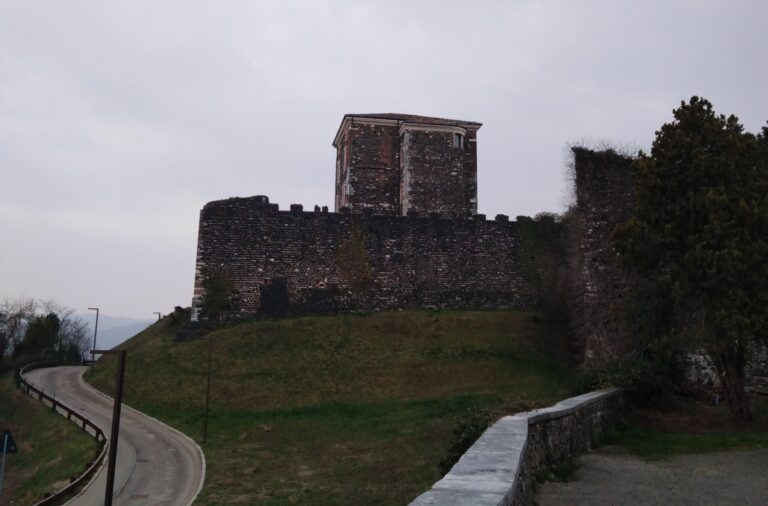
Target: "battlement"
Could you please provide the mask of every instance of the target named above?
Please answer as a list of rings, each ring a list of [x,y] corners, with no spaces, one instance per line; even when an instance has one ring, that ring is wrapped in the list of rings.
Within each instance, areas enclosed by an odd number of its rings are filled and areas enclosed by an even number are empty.
[[[279,204],[270,202],[269,197],[262,195],[248,197],[235,197],[208,202],[201,211],[201,215],[208,217],[217,216],[230,216],[241,215],[245,213],[285,213],[294,214],[301,213],[309,215],[318,214],[344,215],[353,214],[351,208],[347,206],[342,207],[338,212],[329,211],[329,207],[316,205],[310,210],[305,210],[303,204],[290,204],[288,210],[280,210]],[[419,218],[426,219],[458,220],[510,222],[508,215],[498,214],[491,220],[484,214],[467,215],[448,212],[433,212],[423,213],[411,208],[405,216],[389,216],[390,218],[413,219]],[[367,216],[377,215],[372,208],[367,208],[362,210],[360,214]]]
[[[517,268],[518,224],[503,214],[489,220],[485,215],[457,216],[447,214],[410,212],[405,216],[375,214],[371,211],[354,213],[346,207],[337,213],[315,206],[311,211],[296,203],[284,210],[264,196],[213,201],[205,205],[200,216],[194,307],[197,313],[201,297],[206,293],[205,276],[214,270],[231,282],[234,307],[228,317],[249,317],[268,312],[264,299],[271,308],[278,296],[282,310],[297,313],[335,311],[432,307],[474,308],[531,307],[537,297]],[[276,295],[270,291],[284,286],[284,293]]]

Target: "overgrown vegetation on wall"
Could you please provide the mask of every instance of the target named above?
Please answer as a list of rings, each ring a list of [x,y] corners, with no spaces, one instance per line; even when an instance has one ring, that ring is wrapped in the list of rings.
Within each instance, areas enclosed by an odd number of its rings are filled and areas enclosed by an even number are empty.
[[[205,319],[212,321],[220,321],[233,307],[233,284],[229,275],[222,268],[203,267],[201,270],[201,278],[205,293],[202,297],[200,305],[200,316]]]
[[[537,287],[539,295],[539,306],[546,317],[558,320],[566,320],[568,316],[569,268],[567,254],[570,239],[568,231],[569,215],[559,215],[551,213],[540,213],[533,218],[522,216],[517,217],[520,245],[518,256],[521,271],[530,285]]]
[[[632,167],[636,174],[637,203],[632,219],[616,228],[613,238],[625,266],[646,280],[629,293],[628,320],[657,354],[667,348],[706,349],[715,365],[733,415],[740,420],[749,420],[751,416],[744,388],[744,374],[750,339],[768,340],[768,178],[768,127],[759,136],[745,132],[735,116],[717,115],[708,100],[693,97],[674,111],[674,121],[663,125],[657,133],[650,154],[641,153]]]
[[[617,383],[635,391],[636,397],[661,399],[665,390],[677,385],[682,376],[679,359],[683,354],[706,349],[714,364],[735,418],[745,420],[751,418],[744,388],[744,374],[756,341],[765,342],[768,331],[768,203],[768,128],[756,135],[745,132],[735,116],[717,115],[708,101],[695,97],[674,111],[674,121],[660,127],[650,153],[641,153],[634,159],[609,150],[597,152],[584,148],[573,148],[577,203],[575,210],[576,249],[570,253],[578,268],[573,271],[577,331],[582,336],[586,365],[599,368],[584,377],[589,386]]]
[[[352,220],[349,229],[349,234],[339,247],[336,257],[336,262],[342,276],[353,291],[358,293],[370,290],[374,285],[374,276],[370,257],[368,250],[365,226],[358,220]]]

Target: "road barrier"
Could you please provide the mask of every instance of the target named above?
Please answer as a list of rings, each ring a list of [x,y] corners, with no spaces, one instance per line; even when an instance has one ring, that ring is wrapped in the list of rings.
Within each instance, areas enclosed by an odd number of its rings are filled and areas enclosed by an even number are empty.
[[[88,466],[84,472],[77,477],[71,479],[69,485],[49,495],[33,506],[52,506],[62,504],[72,496],[85,484],[92,478],[103,462],[108,450],[108,441],[103,431],[88,418],[28,382],[24,376],[26,372],[36,369],[58,366],[59,362],[36,362],[25,366],[16,374],[18,387],[32,397],[37,398],[43,405],[51,407],[55,411],[79,426],[84,431],[91,435],[101,445],[101,449],[95,460]]]

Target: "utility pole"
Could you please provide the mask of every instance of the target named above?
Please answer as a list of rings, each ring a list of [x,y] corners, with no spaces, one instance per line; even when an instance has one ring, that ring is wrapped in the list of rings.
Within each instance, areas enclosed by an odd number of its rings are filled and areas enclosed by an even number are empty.
[[[2,491],[5,465],[6,455],[8,447],[9,434],[7,431],[3,434],[2,453],[2,464],[0,464],[0,498],[2,495]]]
[[[7,453],[18,453],[18,449],[15,442],[11,436],[10,429],[7,429],[2,432],[2,444],[0,445],[2,448],[2,462],[0,465],[0,497],[2,497],[2,492],[4,480],[4,473],[6,458]]]
[[[210,392],[212,369],[212,350],[213,340],[208,336],[208,341],[209,345],[208,350],[208,360],[207,381],[205,403],[204,419],[203,432],[203,444],[207,443],[208,424],[209,406]]]
[[[99,308],[88,308],[88,310],[95,310],[96,312],[96,318],[94,330],[94,335],[92,351],[96,349],[97,332],[98,328],[99,312]],[[95,357],[91,357],[93,358],[91,359],[95,361]]]
[[[107,479],[104,503],[105,506],[111,506],[114,489],[114,481],[116,465],[117,450],[122,400],[126,351],[124,350],[97,350],[93,349],[90,354],[112,354],[118,356],[118,366],[116,379],[115,392],[111,430],[109,445],[108,466]]]

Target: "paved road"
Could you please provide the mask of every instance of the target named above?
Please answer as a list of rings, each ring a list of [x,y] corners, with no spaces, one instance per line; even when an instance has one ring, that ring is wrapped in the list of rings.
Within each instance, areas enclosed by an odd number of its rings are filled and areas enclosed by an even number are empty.
[[[186,436],[155,420],[125,406],[122,410],[113,503],[117,505],[187,505],[192,503],[204,479],[204,458],[198,446]],[[109,437],[111,428],[112,400],[85,383],[82,377],[85,367],[57,367],[31,371],[25,375],[28,381],[89,418]],[[103,505],[106,482],[106,465],[104,465],[94,481],[82,494],[69,503],[76,506],[90,506]]]
[[[616,505],[716,505],[765,506],[768,502],[768,450],[761,450],[679,456],[666,460],[649,461],[630,456],[617,447],[605,447],[582,457],[574,481],[562,483],[545,483],[534,498],[540,506],[581,505],[609,506]]]

